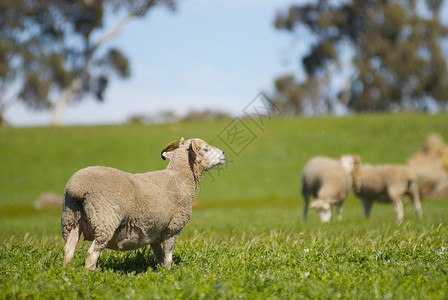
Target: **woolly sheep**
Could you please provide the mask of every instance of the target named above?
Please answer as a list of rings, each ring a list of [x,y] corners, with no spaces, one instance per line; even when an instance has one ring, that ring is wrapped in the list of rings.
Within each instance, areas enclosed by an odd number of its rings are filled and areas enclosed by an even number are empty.
[[[308,161],[302,171],[302,193],[304,200],[304,213],[303,217],[305,222],[307,218],[309,197],[312,196],[316,199],[309,206],[314,207],[318,210],[321,222],[329,222],[332,216],[332,205],[338,204],[338,220],[342,220],[342,206],[345,199],[352,186],[351,172],[353,168],[352,161],[348,160],[342,160],[321,156],[317,156]]]
[[[362,164],[360,156],[352,156],[354,164],[354,168],[352,172],[353,180],[353,188],[355,193],[363,202],[365,217],[369,217],[372,205],[374,201],[381,202],[393,202],[397,217],[397,219],[400,223],[403,219],[403,208],[402,199],[405,195],[410,197],[419,218],[422,218],[422,213],[417,182],[417,174],[413,169],[406,165],[395,164],[383,165],[378,165]]]
[[[101,252],[105,248],[116,250],[131,250],[150,245],[159,264],[172,265],[172,254],[174,243],[191,216],[195,190],[202,175],[205,171],[225,162],[226,157],[223,151],[206,143],[200,139],[186,140],[182,139],[168,144],[161,153],[163,159],[167,158],[171,160],[165,169],[141,174],[132,174],[111,168],[98,166],[81,169],[72,176],[66,185],[61,220],[62,235],[66,243],[63,252],[63,264],[66,265],[72,261],[81,233],[85,240],[93,241],[87,252],[84,268],[94,270]]]

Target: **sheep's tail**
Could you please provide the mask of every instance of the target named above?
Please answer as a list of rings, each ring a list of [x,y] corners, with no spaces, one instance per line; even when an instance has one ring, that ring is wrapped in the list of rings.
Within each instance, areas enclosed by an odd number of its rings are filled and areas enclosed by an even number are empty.
[[[68,241],[67,240],[71,232],[75,229],[81,234],[79,226],[80,226],[80,222],[82,214],[83,206],[84,199],[75,197],[72,196],[70,192],[67,189],[64,194],[64,199],[62,212],[61,219],[61,231],[64,241]]]

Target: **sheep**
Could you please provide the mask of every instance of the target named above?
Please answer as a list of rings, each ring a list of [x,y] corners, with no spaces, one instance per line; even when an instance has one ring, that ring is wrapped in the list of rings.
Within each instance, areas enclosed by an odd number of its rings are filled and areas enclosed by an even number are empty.
[[[332,205],[338,204],[338,220],[342,220],[342,206],[345,199],[352,186],[352,181],[351,172],[353,168],[350,160],[341,160],[320,156],[316,156],[308,161],[302,171],[302,195],[304,199],[304,211],[303,218],[306,223],[307,219],[309,197],[312,196],[316,199],[310,205],[318,210],[321,222],[329,222],[332,216]]]
[[[448,180],[448,146],[444,141],[441,135],[436,133],[430,133],[426,139],[423,148],[408,159],[407,164],[416,171],[420,179],[420,184],[419,189],[421,198],[431,197],[432,198],[446,198],[448,190],[446,187]]]
[[[410,167],[406,165],[396,164],[376,165],[362,164],[360,156],[352,156],[353,163],[354,167],[352,172],[353,182],[353,189],[356,195],[362,200],[364,208],[364,213],[366,218],[370,217],[371,208],[374,201],[381,202],[392,202],[394,206],[399,224],[403,219],[403,209],[402,198],[409,195],[419,218],[422,218],[422,211],[419,196],[417,180],[418,178],[417,173]],[[350,159],[350,157],[345,157],[345,159]]]
[[[63,238],[66,242],[63,252],[63,266],[72,261],[81,233],[84,235],[84,239],[92,242],[85,259],[85,269],[94,270],[101,252],[106,248],[117,250],[131,250],[150,245],[159,265],[171,266],[172,262],[172,254],[175,241],[190,218],[195,191],[203,173],[217,165],[225,163],[226,157],[224,151],[210,145],[200,139],[183,140],[183,138],[167,145],[161,152],[162,159],[169,158],[170,162],[164,170],[135,174],[128,173],[117,169],[99,166],[89,167],[77,171],[69,180],[65,189],[63,207],[61,218],[61,230]]]

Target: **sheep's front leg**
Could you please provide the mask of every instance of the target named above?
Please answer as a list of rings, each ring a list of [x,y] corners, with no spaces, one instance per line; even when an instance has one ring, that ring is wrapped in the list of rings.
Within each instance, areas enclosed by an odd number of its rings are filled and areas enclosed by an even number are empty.
[[[165,266],[169,267],[172,263],[172,256],[175,240],[178,238],[179,234],[178,234],[168,238],[168,239],[164,241],[163,245],[164,257],[163,261]]]
[[[304,202],[303,220],[305,222],[307,222],[307,217],[309,205],[309,196],[307,194],[303,194]]]
[[[366,198],[362,198],[362,200],[364,208],[364,213],[366,218],[369,218],[370,214],[373,201],[370,201],[372,200]]]
[[[162,248],[161,243],[152,243],[150,245],[156,258],[157,265],[158,264],[162,264],[164,259],[163,249]]]
[[[420,202],[419,192],[416,184],[413,184],[412,193],[411,192],[412,200],[413,204],[419,218],[421,219],[422,217],[422,210]]]

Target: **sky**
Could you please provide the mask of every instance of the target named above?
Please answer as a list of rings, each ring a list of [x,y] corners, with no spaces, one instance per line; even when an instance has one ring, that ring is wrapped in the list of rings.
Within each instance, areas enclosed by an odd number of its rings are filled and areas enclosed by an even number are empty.
[[[277,12],[286,11],[290,5],[302,1],[280,0],[181,0],[175,13],[163,7],[156,8],[149,12],[145,18],[131,20],[123,29],[107,46],[114,45],[127,55],[131,63],[131,77],[125,80],[114,78],[106,92],[104,103],[99,103],[92,99],[87,99],[68,108],[63,118],[63,125],[82,124],[106,124],[126,122],[131,116],[140,115],[154,116],[161,112],[171,111],[179,115],[184,115],[191,110],[217,109],[237,116],[260,92],[273,93],[274,79],[283,74],[294,72],[300,77],[299,56],[305,54],[308,50],[310,40],[305,36],[295,36],[275,29],[273,25]],[[49,124],[51,115],[49,112],[34,112],[17,103],[7,110],[6,119],[14,126],[40,126]]]

